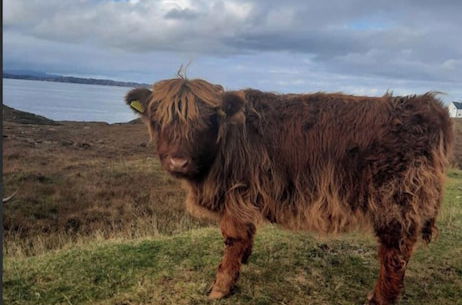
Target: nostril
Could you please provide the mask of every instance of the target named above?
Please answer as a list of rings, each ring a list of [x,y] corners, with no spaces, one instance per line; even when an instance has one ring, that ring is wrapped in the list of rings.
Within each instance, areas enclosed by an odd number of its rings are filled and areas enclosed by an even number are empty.
[[[184,169],[186,168],[188,164],[188,160],[187,159],[179,158],[170,158],[170,162],[172,169]]]

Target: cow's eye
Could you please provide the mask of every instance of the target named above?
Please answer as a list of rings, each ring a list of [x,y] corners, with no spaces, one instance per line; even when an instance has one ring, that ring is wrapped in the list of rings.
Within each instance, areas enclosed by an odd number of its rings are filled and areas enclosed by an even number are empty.
[[[214,114],[209,117],[209,125],[212,127],[217,127],[218,125],[218,115],[216,114]]]

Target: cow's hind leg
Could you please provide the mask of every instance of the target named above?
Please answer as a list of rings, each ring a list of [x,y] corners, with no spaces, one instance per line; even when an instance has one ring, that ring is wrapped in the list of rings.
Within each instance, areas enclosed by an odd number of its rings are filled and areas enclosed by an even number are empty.
[[[250,257],[252,253],[253,245],[253,237],[256,231],[256,229],[254,225],[252,224],[250,225],[248,225],[248,233],[249,239],[245,246],[244,253],[241,260],[242,264],[247,264]]]
[[[400,225],[396,223],[378,232],[377,233],[380,241],[379,250],[380,270],[379,277],[374,290],[369,296],[366,304],[373,305],[382,305],[395,304],[399,297],[400,293],[404,286],[404,280],[405,270],[413,249],[415,243],[417,239],[415,233],[407,234],[403,233]]]
[[[431,218],[425,222],[421,232],[423,241],[428,244],[429,243],[432,241],[433,235],[436,233],[434,232],[438,233],[437,227],[435,225],[435,218]]]
[[[216,279],[208,298],[214,299],[221,298],[229,294],[232,288],[238,279],[241,265],[241,263],[246,263],[251,253],[254,234],[256,230],[254,224],[245,224],[230,216],[224,216],[220,223],[221,230],[225,241],[225,245],[224,256],[218,268]]]

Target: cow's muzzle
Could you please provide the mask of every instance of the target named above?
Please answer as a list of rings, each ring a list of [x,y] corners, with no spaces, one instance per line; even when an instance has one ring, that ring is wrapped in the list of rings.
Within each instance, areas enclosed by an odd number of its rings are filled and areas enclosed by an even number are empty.
[[[167,161],[167,168],[170,172],[175,173],[184,174],[188,172],[189,166],[189,160],[182,158],[169,157]]]

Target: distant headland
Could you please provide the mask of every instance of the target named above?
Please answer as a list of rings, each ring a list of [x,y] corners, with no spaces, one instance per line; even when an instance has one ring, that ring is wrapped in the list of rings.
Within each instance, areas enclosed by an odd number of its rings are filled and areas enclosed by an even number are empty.
[[[3,78],[15,79],[32,80],[45,81],[70,83],[85,84],[100,85],[109,86],[132,87],[149,87],[152,85],[144,83],[130,82],[118,81],[107,79],[85,78],[47,74],[45,73],[17,73],[3,72]]]

